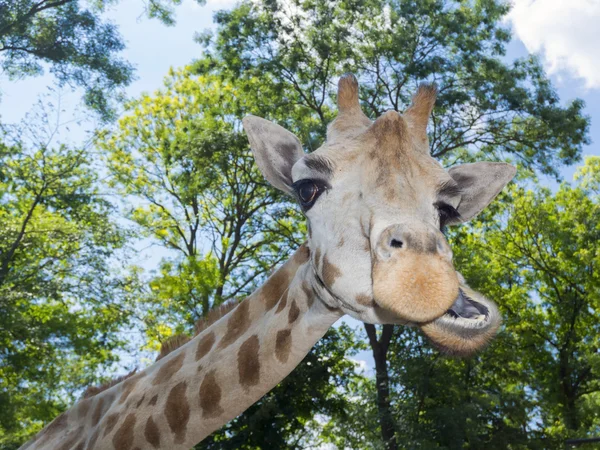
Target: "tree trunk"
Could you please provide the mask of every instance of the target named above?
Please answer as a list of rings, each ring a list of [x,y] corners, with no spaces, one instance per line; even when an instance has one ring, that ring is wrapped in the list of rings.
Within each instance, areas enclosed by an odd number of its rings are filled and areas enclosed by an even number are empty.
[[[374,325],[365,323],[365,327],[373,353],[375,363],[376,375],[377,397],[378,414],[379,418],[382,439],[386,450],[398,450],[398,445],[395,433],[395,425],[391,410],[389,377],[387,363],[387,353],[393,332],[393,325],[383,325],[382,333],[380,339],[377,339],[377,333]]]

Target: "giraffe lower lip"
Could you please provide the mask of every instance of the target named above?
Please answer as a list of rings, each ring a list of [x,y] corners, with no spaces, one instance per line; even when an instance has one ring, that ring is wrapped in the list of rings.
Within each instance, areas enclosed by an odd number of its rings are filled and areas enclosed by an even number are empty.
[[[459,288],[459,293],[453,305],[446,311],[445,315],[455,318],[474,319],[481,320],[487,318],[489,314],[488,308],[484,305],[476,301],[467,295],[463,290]]]

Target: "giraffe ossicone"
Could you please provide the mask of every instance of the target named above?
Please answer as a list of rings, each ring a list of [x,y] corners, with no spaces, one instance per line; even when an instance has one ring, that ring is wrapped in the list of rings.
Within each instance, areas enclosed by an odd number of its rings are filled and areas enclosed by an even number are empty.
[[[452,253],[441,228],[470,220],[488,205],[517,172],[510,164],[486,162],[460,165],[447,171],[430,155],[426,131],[437,93],[433,85],[421,85],[404,115],[390,110],[372,122],[360,109],[358,83],[354,75],[345,75],[339,80],[338,95],[339,116],[329,125],[325,143],[315,152],[306,155],[298,138],[282,127],[252,115],[242,120],[259,168],[273,186],[297,198],[308,222],[308,240],[303,246],[256,291],[211,325],[201,327],[193,339],[180,338],[170,343],[170,353],[163,352],[153,365],[77,403],[47,426],[22,448],[35,449],[116,449],[188,449],[252,405],[290,373],[336,320],[346,313],[367,323],[400,324],[419,327],[437,347],[448,354],[467,355],[481,348],[495,335],[501,320],[495,304],[470,288],[452,264]]]

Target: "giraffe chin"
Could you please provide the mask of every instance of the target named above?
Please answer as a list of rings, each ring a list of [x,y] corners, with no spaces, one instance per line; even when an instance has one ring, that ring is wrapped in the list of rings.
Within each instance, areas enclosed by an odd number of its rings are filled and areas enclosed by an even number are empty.
[[[445,314],[428,323],[419,325],[423,332],[439,350],[447,354],[457,356],[468,356],[486,346],[496,334],[501,322],[501,316],[495,303],[465,285],[460,285],[458,297]]]

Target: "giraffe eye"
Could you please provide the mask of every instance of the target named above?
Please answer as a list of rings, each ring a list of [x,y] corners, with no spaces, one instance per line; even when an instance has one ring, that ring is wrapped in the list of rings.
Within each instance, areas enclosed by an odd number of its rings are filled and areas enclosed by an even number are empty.
[[[440,202],[436,202],[434,205],[438,211],[440,223],[440,228],[443,229],[447,224],[455,219],[460,219],[460,213],[452,206],[446,203]]]
[[[292,186],[295,190],[302,207],[306,210],[311,207],[322,192],[324,188],[316,182],[312,180],[301,180],[294,183]]]

